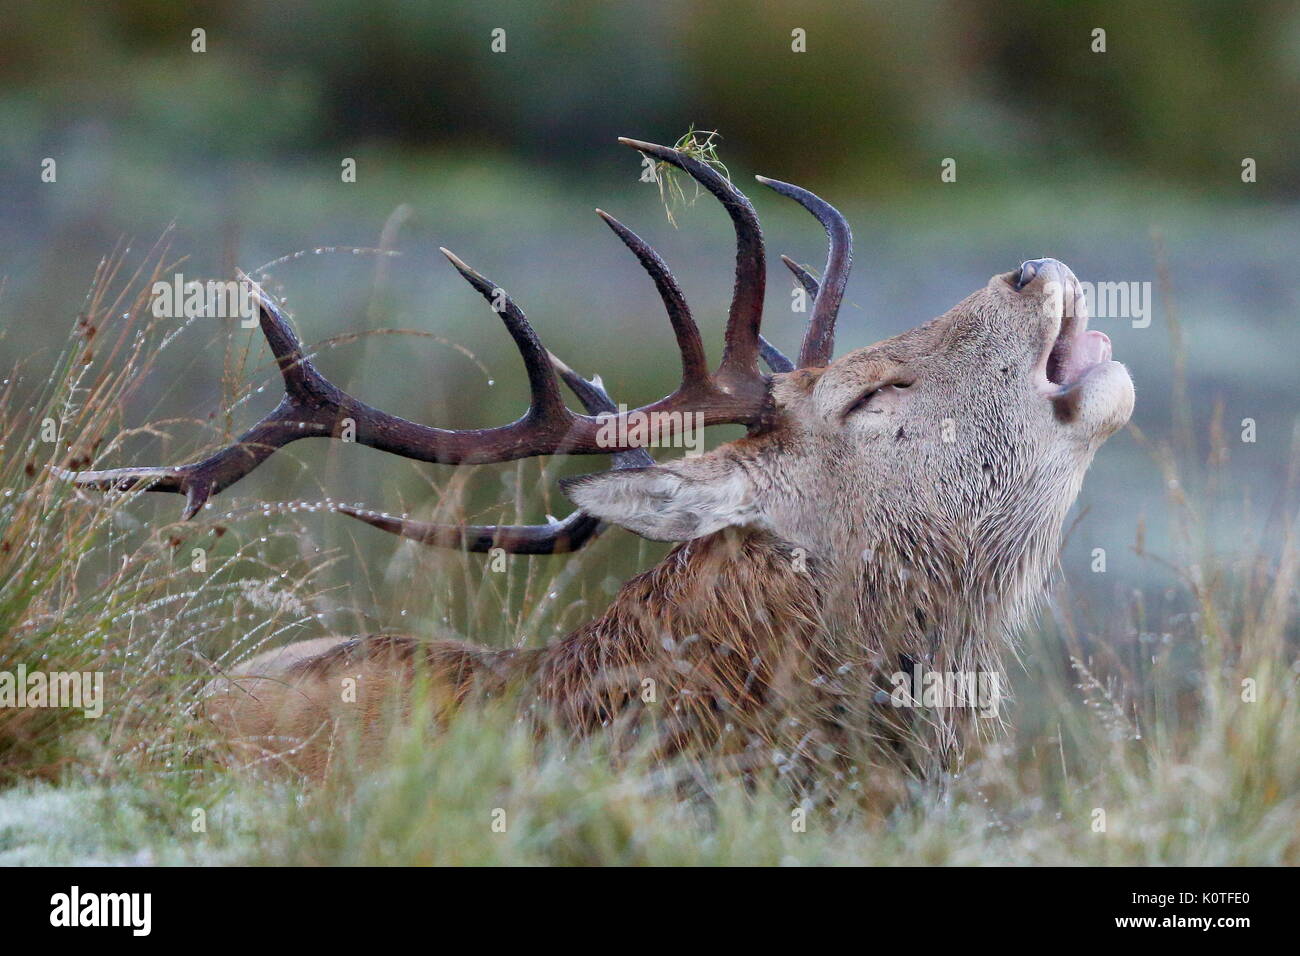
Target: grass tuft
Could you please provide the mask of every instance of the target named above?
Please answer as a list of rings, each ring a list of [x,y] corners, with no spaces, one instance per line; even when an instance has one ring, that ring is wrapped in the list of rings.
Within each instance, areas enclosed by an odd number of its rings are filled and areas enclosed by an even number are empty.
[[[677,228],[676,211],[693,205],[702,193],[698,182],[665,161],[655,163],[656,180],[668,221]],[[704,131],[696,130],[693,123],[686,133],[677,140],[672,148],[711,167],[720,173],[730,182],[730,173],[718,155],[717,144],[720,137],[716,130]],[[689,187],[683,187],[683,176]]]

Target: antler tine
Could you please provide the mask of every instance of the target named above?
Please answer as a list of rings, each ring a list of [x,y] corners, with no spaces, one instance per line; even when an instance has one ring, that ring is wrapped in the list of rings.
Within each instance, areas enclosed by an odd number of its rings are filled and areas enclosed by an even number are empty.
[[[785,373],[795,370],[795,364],[776,347],[764,337],[760,335],[760,353],[771,370],[776,373]],[[806,269],[786,255],[781,255],[781,260],[789,269],[804,288],[805,292],[815,300],[818,290],[818,282]]]
[[[760,326],[764,299],[766,272],[762,232],[752,204],[734,185],[707,164],[668,147],[620,137],[619,142],[673,165],[685,171],[717,198],[731,216],[737,239],[735,283],[725,336],[724,354],[715,378],[724,389],[743,389],[761,379],[758,367]]]
[[[760,351],[763,359],[774,373],[785,373],[795,370],[795,364],[763,336],[760,336]],[[781,260],[791,271],[809,296],[815,300],[818,290],[818,282],[808,271],[789,257],[782,254]]]
[[[300,340],[283,315],[274,306],[262,288],[242,270],[238,270],[238,278],[248,284],[259,304],[259,324],[280,371],[287,393],[301,400],[308,401],[329,389],[329,384],[304,354]]]
[[[773,373],[786,373],[795,370],[794,363],[775,346],[764,337],[760,335],[760,354]]]
[[[679,286],[669,269],[657,252],[635,233],[609,214],[597,208],[597,213],[602,219],[634,254],[654,282],[667,312],[675,334],[682,361],[682,382],[680,391],[686,392],[710,386],[707,358],[699,331]]]
[[[804,289],[807,294],[815,299],[819,289],[819,284],[816,278],[801,265],[786,255],[781,255],[781,260],[793,274],[796,279]]]
[[[848,223],[836,209],[811,192],[798,186],[759,176],[756,180],[779,193],[797,201],[816,217],[826,230],[829,243],[827,259],[820,288],[815,295],[812,315],[800,352],[798,363],[799,368],[818,367],[828,364],[833,356],[835,324],[847,282],[852,260],[852,235]]]
[[[601,533],[605,526],[600,520],[578,509],[564,519],[540,525],[450,525],[425,522],[341,506],[338,510],[382,530],[428,545],[480,553],[499,548],[508,553],[534,555],[567,553],[578,550]],[[591,381],[581,377],[557,357],[548,352],[550,363],[583,405],[588,414],[616,413],[617,407],[596,375]],[[653,459],[645,449],[633,449],[612,455],[614,470],[654,465]]]
[[[683,380],[680,392],[686,392],[710,384],[706,357],[699,331],[679,286],[665,263],[655,250],[635,233],[619,221],[598,208],[597,213],[634,254],[653,279],[663,301],[676,336],[683,363]],[[794,369],[793,363],[760,333],[759,338],[759,353],[773,372],[787,372]]]
[[[579,549],[594,537],[602,527],[600,520],[579,510],[563,520],[539,525],[447,525],[418,521],[380,513],[364,511],[340,505],[338,511],[363,521],[381,530],[430,546],[476,553],[486,553],[497,547],[510,554],[536,555],[570,553]]]
[[[440,251],[456,269],[489,303],[501,316],[502,320],[517,346],[525,366],[532,400],[526,418],[552,419],[557,418],[564,421],[572,418],[572,414],[565,405],[554,376],[547,352],[523,312],[500,287],[470,267],[447,249],[440,247]]]

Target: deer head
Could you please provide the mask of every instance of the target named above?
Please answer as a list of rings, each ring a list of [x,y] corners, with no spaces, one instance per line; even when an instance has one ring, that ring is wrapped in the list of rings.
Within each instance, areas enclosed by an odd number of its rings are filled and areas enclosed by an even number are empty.
[[[856,577],[861,556],[887,569],[940,578],[928,583],[953,597],[977,587],[978,600],[1020,598],[1010,591],[1038,586],[1055,550],[1061,524],[1095,451],[1130,416],[1135,398],[1131,381],[1101,332],[1089,331],[1083,292],[1071,271],[1055,259],[1039,259],[997,276],[944,315],[920,327],[848,354],[824,367],[802,368],[774,375],[761,419],[751,435],[698,458],[566,480],[564,490],[583,510],[656,540],[686,541],[731,526],[759,527]]]
[[[1096,448],[1129,418],[1133,405],[1133,387],[1124,367],[1112,361],[1107,336],[1088,330],[1083,295],[1072,272],[1054,259],[1036,259],[993,279],[946,314],[918,328],[831,361],[835,321],[851,263],[851,231],[837,211],[805,189],[760,177],[761,183],[799,202],[819,219],[829,235],[829,253],[820,283],[791,260],[784,260],[814,299],[798,361],[792,363],[759,335],[766,272],[762,236],[750,201],[710,166],[673,149],[625,139],[624,143],[687,172],[719,199],[732,219],[737,238],[736,280],[721,363],[710,373],[699,333],[677,283],[656,252],[617,220],[599,213],[649,273],[664,303],[681,353],[682,380],[675,392],[627,417],[698,413],[704,424],[744,423],[750,434],[702,456],[656,465],[632,437],[636,429],[604,429],[616,408],[597,380],[585,381],[544,349],[522,311],[492,282],[443,250],[457,270],[498,309],[524,360],[533,402],[521,419],[499,428],[455,431],[418,424],[379,411],[343,392],[319,374],[271,298],[260,294],[261,327],[284,375],[285,395],[279,406],[227,448],[191,465],[78,473],[78,485],[121,490],[137,487],[184,494],[186,518],[282,446],[303,437],[335,437],[347,424],[358,443],[419,460],[446,463],[503,461],[544,454],[613,454],[615,469],[562,483],[579,510],[565,520],[534,526],[442,526],[348,508],[339,509],[384,530],[441,546],[537,554],[571,550],[591,539],[605,519],[653,540],[690,541],[733,527],[760,533],[812,557],[823,585],[936,620],[959,609],[1019,607],[1040,585],[1056,546],[1063,519]],[[587,414],[572,412],[561,398],[556,373],[580,399]],[[760,373],[761,356],[774,374]]]

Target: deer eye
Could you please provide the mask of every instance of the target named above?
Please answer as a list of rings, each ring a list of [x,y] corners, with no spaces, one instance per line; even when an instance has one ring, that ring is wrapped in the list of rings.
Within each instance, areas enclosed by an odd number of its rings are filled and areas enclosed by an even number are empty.
[[[912,385],[912,381],[895,381],[875,386],[866,391],[851,404],[843,413],[843,418],[846,418],[869,407],[873,399],[890,390],[903,390],[908,388]]]
[[[843,414],[846,418],[861,410],[865,409],[873,398],[878,395],[880,391],[880,387],[876,387],[867,391],[858,398],[847,408]]]

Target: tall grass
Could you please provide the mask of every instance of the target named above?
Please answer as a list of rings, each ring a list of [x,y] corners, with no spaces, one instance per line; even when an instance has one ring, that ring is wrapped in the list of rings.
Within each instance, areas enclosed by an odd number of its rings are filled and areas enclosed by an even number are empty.
[[[545,641],[596,612],[610,585],[606,562],[629,539],[612,534],[572,559],[513,560],[506,574],[485,574],[481,558],[398,546],[388,575],[373,576],[367,594],[339,594],[317,584],[329,562],[357,560],[320,551],[301,508],[222,504],[187,524],[133,518],[164,496],[77,493],[52,470],[140,455],[182,462],[195,454],[168,437],[174,421],[125,430],[121,412],[160,352],[194,333],[149,320],[145,295],[152,280],[173,270],[161,245],[128,273],[123,252],[102,263],[64,351],[46,362],[35,355],[5,379],[0,401],[0,669],[102,670],[109,690],[105,716],[95,721],[69,710],[0,709],[0,862],[85,862],[760,864],[799,863],[1300,863],[1300,704],[1296,616],[1298,453],[1275,505],[1272,537],[1227,549],[1207,531],[1206,514],[1235,504],[1220,471],[1228,450],[1215,423],[1178,422],[1166,443],[1133,432],[1151,451],[1151,479],[1166,486],[1176,554],[1150,554],[1139,527],[1132,547],[1169,571],[1173,585],[1106,608],[1088,607],[1063,578],[1049,613],[1026,639],[1006,738],[972,752],[958,773],[922,784],[887,768],[862,766],[820,799],[794,797],[776,771],[750,780],[694,776],[693,798],[683,799],[679,770],[605,756],[601,741],[537,740],[506,703],[464,713],[438,735],[418,716],[394,727],[384,754],[365,762],[341,760],[325,782],[313,785],[264,766],[232,767],[213,759],[219,746],[196,705],[211,677],[261,647],[370,622],[401,622],[414,632],[461,633],[495,644]],[[515,514],[522,513],[532,473],[521,465],[513,480]],[[441,510],[455,514],[463,478],[438,490]]]
[[[171,420],[136,429],[122,427],[121,412],[158,357],[186,328],[152,319],[146,296],[153,282],[170,271],[163,241],[128,273],[126,249],[101,262],[64,349],[52,361],[33,355],[8,373],[0,401],[0,670],[104,672],[108,705],[101,720],[88,720],[79,709],[0,708],[0,781],[29,777],[60,779],[83,772],[99,779],[136,767],[168,766],[178,758],[176,732],[204,680],[235,656],[280,635],[310,628],[318,614],[308,596],[310,578],[325,564],[316,556],[296,556],[276,542],[298,536],[287,522],[254,537],[233,533],[230,519],[148,527],[132,516],[134,495],[79,493],[61,474],[121,455],[122,446],[166,445]]]

